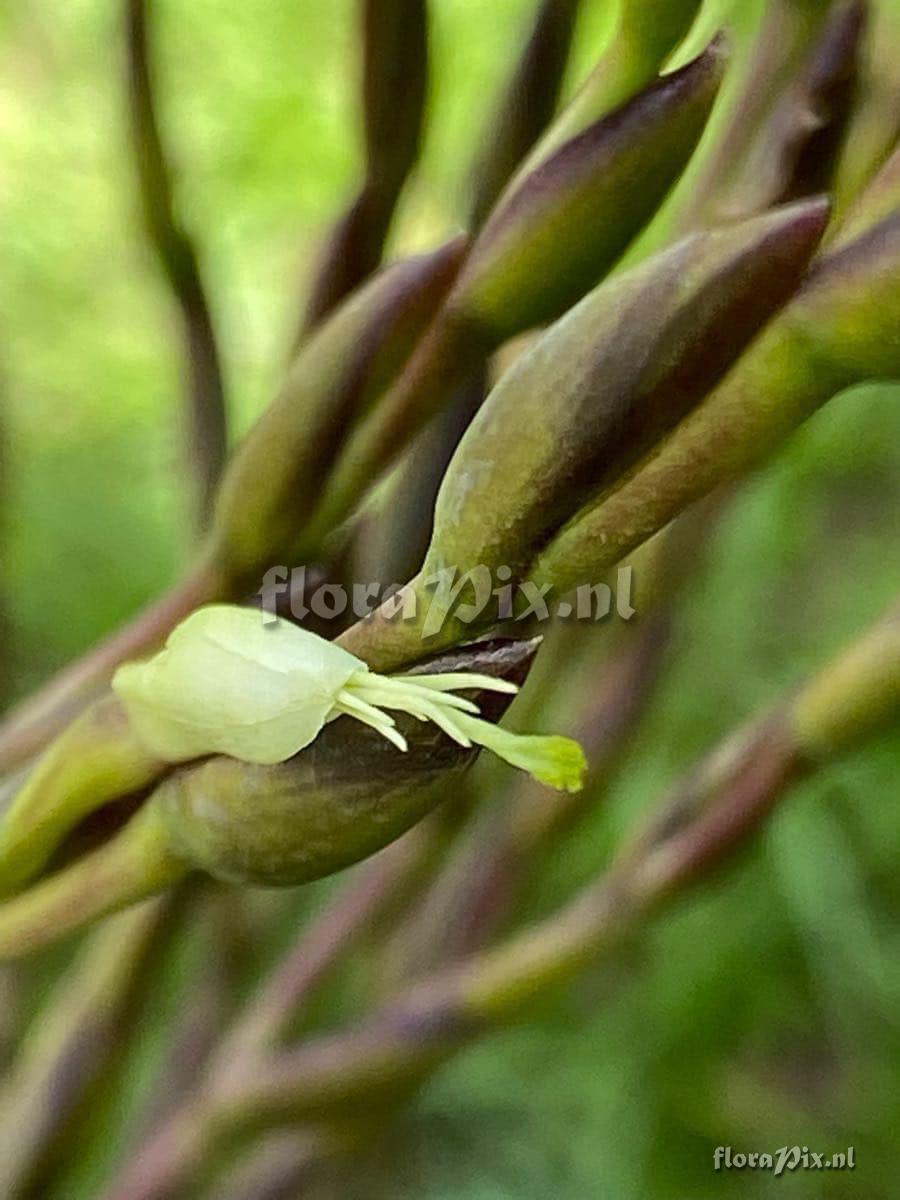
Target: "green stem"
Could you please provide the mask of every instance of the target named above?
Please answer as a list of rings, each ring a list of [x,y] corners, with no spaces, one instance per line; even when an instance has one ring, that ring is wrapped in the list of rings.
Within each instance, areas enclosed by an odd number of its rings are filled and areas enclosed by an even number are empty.
[[[227,417],[222,365],[210,308],[202,279],[197,249],[176,216],[173,179],[157,117],[152,64],[152,31],[148,0],[129,0],[126,12],[129,83],[133,148],[147,233],[180,312],[183,330],[189,435],[188,464],[194,475],[198,527],[203,529],[209,520],[216,488],[227,454]]]
[[[190,869],[170,851],[168,834],[154,807],[148,804],[110,842],[0,906],[0,961],[16,959],[53,943],[99,918],[162,891],[186,875]]]

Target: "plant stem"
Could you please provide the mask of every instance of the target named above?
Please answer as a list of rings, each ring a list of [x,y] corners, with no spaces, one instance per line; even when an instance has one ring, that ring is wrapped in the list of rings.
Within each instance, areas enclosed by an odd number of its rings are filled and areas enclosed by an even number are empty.
[[[513,173],[547,127],[555,111],[569,55],[580,0],[541,0],[535,10],[529,35],[514,69],[505,85],[500,101],[485,133],[482,150],[472,169],[469,187],[471,194],[471,226],[476,229],[483,224]],[[641,78],[633,90],[646,81]]]
[[[123,830],[101,847],[0,905],[0,962],[28,954],[109,913],[162,891],[187,875],[189,869],[170,853],[168,833],[152,805],[140,810]]]
[[[150,0],[127,0],[127,44],[133,143],[147,233],[181,314],[187,374],[186,387],[190,429],[189,464],[195,475],[196,502],[199,528],[205,527],[210,517],[215,490],[225,462],[227,443],[227,419],[220,355],[194,243],[177,219],[172,176],[161,137],[155,101],[151,57]]]
[[[418,156],[424,118],[427,83],[427,12],[424,0],[365,0],[362,6],[363,44],[363,113],[365,124],[365,178],[355,199],[335,225],[312,286],[303,324],[296,340],[296,345],[349,293],[368,277],[380,262],[391,221],[405,183]]]

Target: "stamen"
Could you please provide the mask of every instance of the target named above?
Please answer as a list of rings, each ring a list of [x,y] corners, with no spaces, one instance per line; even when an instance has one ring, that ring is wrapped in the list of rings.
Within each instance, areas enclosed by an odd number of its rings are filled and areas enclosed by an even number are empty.
[[[468,736],[457,726],[455,718],[455,710],[442,708],[439,704],[426,703],[422,705],[420,711],[454,741],[464,748],[470,748],[472,743]]]
[[[338,701],[353,709],[354,713],[367,713],[373,719],[388,726],[396,725],[395,719],[388,713],[360,696],[358,690],[345,687],[338,694]]]
[[[476,744],[489,749],[499,757],[554,788],[577,792],[582,786],[587,764],[581,746],[567,738],[513,734],[481,718],[476,703],[451,693],[452,688],[469,688],[514,693],[519,689],[514,684],[473,673],[451,673],[427,676],[383,676],[361,670],[351,678],[338,695],[334,711],[346,711],[373,727],[394,744],[405,750],[407,743],[393,727],[395,722],[384,710],[402,711],[420,721],[430,721],[466,750]]]
[[[345,687],[339,692],[334,705],[335,711],[345,713],[374,729],[404,753],[408,750],[408,744],[405,738],[394,728],[395,722],[393,718],[352,695]]]
[[[422,685],[437,691],[443,691],[472,689],[492,691],[507,694],[516,694],[519,690],[519,686],[512,682],[477,673],[449,672],[440,674],[403,675],[393,676],[389,678],[399,681]]]
[[[456,715],[477,715],[480,711],[474,702],[422,683],[418,677],[390,677],[360,673],[343,689],[344,693],[351,691],[355,698],[375,713],[385,709],[403,711],[421,721],[430,721],[436,725],[450,738],[464,748],[471,748],[472,741],[456,722]],[[462,678],[467,682],[480,679],[478,675],[466,675]]]
[[[382,707],[404,710],[422,700],[427,703],[438,701],[447,707],[455,708],[475,715],[479,713],[478,705],[463,697],[441,692],[429,687],[417,687],[391,677],[376,677],[372,680],[361,682],[354,681],[352,685],[355,694],[364,696],[369,702]]]

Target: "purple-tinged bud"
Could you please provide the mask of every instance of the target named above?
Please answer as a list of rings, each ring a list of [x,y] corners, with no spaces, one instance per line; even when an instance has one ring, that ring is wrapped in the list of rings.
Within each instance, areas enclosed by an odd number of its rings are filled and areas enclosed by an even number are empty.
[[[900,212],[848,246],[818,261],[790,305],[766,328],[719,386],[619,487],[573,520],[554,540],[529,571],[530,578],[564,591],[589,579],[626,556],[690,505],[722,483],[738,478],[774,452],[799,425],[836,394],[859,382],[900,378]]]
[[[505,192],[473,247],[448,302],[448,311],[457,321],[473,327],[492,346],[528,328],[556,318],[601,278],[652,216],[687,163],[703,131],[722,78],[725,57],[716,42],[703,55],[679,71],[660,79],[628,104],[578,134]]]

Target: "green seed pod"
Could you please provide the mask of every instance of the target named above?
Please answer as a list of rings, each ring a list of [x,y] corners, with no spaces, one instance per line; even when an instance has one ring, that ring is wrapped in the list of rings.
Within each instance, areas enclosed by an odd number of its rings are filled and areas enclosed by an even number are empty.
[[[255,587],[257,573],[268,563],[288,560],[348,429],[373,407],[412,349],[439,306],[459,265],[464,243],[459,238],[431,254],[403,261],[388,268],[346,301],[309,339],[293,364],[282,391],[240,445],[223,479],[216,508],[213,535],[216,557],[228,578]]]
[[[773,452],[795,429],[829,399],[854,384],[873,379],[897,380],[900,370],[900,212],[852,244],[816,263],[796,297],[760,336],[714,392],[618,488],[576,517],[552,542],[528,573],[532,580],[563,591],[594,577],[620,560],[689,506],[721,483],[740,476]]]

